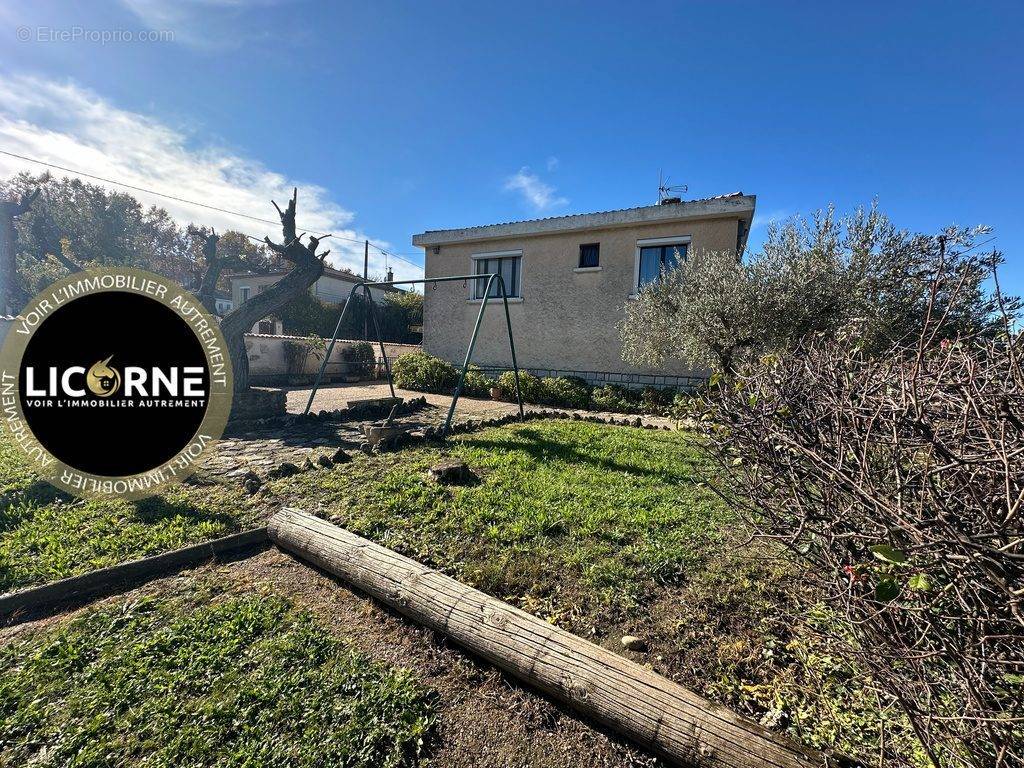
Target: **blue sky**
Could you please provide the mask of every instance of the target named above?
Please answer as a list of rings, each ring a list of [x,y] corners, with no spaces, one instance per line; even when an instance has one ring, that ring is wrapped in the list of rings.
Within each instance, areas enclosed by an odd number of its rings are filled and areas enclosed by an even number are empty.
[[[876,198],[900,226],[928,231],[950,222],[992,225],[1007,256],[1006,282],[1024,293],[1024,223],[1014,189],[1021,174],[1024,3],[707,3],[333,3],[226,0],[125,0],[105,3],[33,1],[0,9],[0,148],[263,217],[274,214],[266,200],[300,184],[300,224],[371,239],[420,264],[408,239],[420,230],[651,204],[660,170],[695,198],[737,190],[758,194],[759,223],[835,203],[843,211]],[[179,217],[263,235],[267,226],[163,201]],[[101,41],[99,33],[169,32],[173,41]],[[362,251],[356,244],[334,245],[339,264],[358,265]],[[33,166],[0,155],[0,173]],[[399,274],[413,276],[415,267],[391,260]]]

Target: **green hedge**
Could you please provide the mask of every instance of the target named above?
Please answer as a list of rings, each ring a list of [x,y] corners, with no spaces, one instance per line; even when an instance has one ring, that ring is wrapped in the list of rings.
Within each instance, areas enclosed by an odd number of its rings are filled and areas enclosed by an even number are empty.
[[[520,390],[522,394],[523,401],[529,403],[540,403],[543,398],[543,389],[541,379],[525,371],[520,371],[519,376]],[[516,402],[515,374],[511,371],[506,371],[498,377],[498,386],[501,390],[503,399]]]
[[[341,357],[344,364],[343,371],[346,375],[357,376],[363,379],[369,378],[373,375],[376,361],[373,347],[369,342],[361,341],[343,349],[341,353]]]
[[[392,374],[394,383],[398,388],[442,394],[452,394],[458,379],[458,372],[452,364],[422,352],[416,352],[403,355],[397,358],[392,365]]]
[[[519,371],[520,387],[524,402],[563,408],[596,410],[632,414],[654,414],[671,415],[682,409],[688,396],[671,388],[661,389],[650,387],[641,390],[610,384],[592,388],[584,379],[569,376],[540,378],[525,371]],[[421,352],[404,355],[395,361],[392,368],[395,385],[401,388],[444,394],[453,394],[461,370],[450,363]],[[462,394],[472,397],[489,398],[491,388],[497,386],[503,399],[516,402],[515,377],[513,371],[505,371],[495,380],[484,374],[478,367],[471,365],[467,372]]]
[[[286,334],[303,336],[314,335],[329,338],[334,331],[343,305],[325,303],[309,293],[304,293],[281,309],[278,314]],[[410,326],[422,324],[422,312],[416,313],[417,294],[411,297],[407,294],[389,294],[385,300],[375,303],[377,320],[380,327],[381,338],[386,342],[420,343],[422,334],[410,330]],[[338,338],[357,339],[362,337],[365,328],[371,340],[377,338],[369,311],[369,306],[361,293],[353,297],[351,306],[338,333]]]
[[[482,372],[480,368],[471,364],[467,370],[463,387],[462,394],[472,397],[483,398],[490,398],[490,389],[496,385],[496,381]]]
[[[546,377],[541,380],[542,404],[577,409],[586,409],[590,406],[591,389],[586,381],[577,377],[560,377],[554,378]]]

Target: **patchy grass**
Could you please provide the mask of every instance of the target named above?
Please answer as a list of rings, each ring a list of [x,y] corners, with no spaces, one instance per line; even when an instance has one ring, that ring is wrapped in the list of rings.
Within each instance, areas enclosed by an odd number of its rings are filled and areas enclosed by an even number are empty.
[[[684,433],[655,432],[568,422],[538,422],[491,430],[454,439],[448,448],[420,447],[368,459],[363,457],[333,472],[303,474],[270,484],[274,498],[329,517],[353,531],[443,569],[488,592],[551,616],[590,615],[599,610],[624,610],[641,603],[654,585],[677,583],[703,566],[708,556],[720,550],[723,531],[734,516],[699,478],[698,466],[704,461],[696,441]],[[464,460],[482,479],[477,485],[462,487],[445,487],[427,479],[426,470],[445,456]]]
[[[0,593],[32,584],[59,579],[236,531],[252,519],[251,505],[240,488],[223,485],[201,486],[176,485],[158,496],[135,502],[119,500],[77,500],[39,479],[5,434],[0,434]]]
[[[697,691],[815,747],[834,746],[873,765],[920,758],[905,720],[817,630],[837,631],[835,619],[802,586],[801,570],[772,547],[743,545],[747,529],[703,482],[708,466],[697,439],[685,433],[656,432],[569,421],[537,421],[458,437],[444,447],[419,447],[373,457],[357,455],[352,463],[270,482],[260,506],[294,505],[320,515],[618,651],[621,633],[641,634],[651,650],[637,659]],[[0,444],[0,588],[60,577],[235,530],[258,516],[256,504],[233,487],[180,487],[145,502],[77,502],[38,482],[10,449]],[[481,481],[469,487],[442,487],[427,478],[426,469],[445,458],[460,458],[474,469]]]
[[[446,448],[424,447],[373,457],[356,456],[353,462],[328,472],[298,475],[269,485],[275,499],[313,512],[570,629],[621,650],[617,640],[622,633],[641,634],[650,650],[637,658],[688,687],[816,748],[837,748],[872,765],[919,758],[907,721],[814,629],[836,630],[835,618],[802,586],[801,569],[773,546],[746,546],[747,528],[703,482],[709,466],[697,439],[683,432],[655,432],[569,421],[545,421],[494,429],[453,439]],[[445,458],[460,458],[476,471],[481,482],[469,487],[442,487],[427,478],[426,469]]]
[[[405,672],[373,662],[332,637],[307,614],[295,611],[281,598],[257,595],[215,599],[201,594],[188,600],[147,598],[85,613],[81,618],[32,634],[0,650],[0,765],[151,766],[392,766],[414,765],[433,718],[431,700]]]

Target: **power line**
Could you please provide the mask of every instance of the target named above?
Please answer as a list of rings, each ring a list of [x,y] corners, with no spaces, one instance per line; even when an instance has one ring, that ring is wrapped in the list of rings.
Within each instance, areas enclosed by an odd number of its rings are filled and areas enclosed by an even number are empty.
[[[111,179],[93,174],[0,149],[0,153],[7,156],[106,183],[149,194],[166,199],[275,226],[280,226],[280,221],[275,221],[189,199]],[[423,267],[370,241],[371,246],[382,253],[393,257],[420,269]],[[330,234],[328,238],[336,240],[362,244],[363,240]],[[320,237],[327,235],[327,233],[311,231],[313,235]],[[246,234],[250,238],[262,242],[262,239]]]

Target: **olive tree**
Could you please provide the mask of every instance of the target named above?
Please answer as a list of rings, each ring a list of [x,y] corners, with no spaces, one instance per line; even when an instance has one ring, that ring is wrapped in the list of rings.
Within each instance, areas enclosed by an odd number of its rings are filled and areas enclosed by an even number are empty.
[[[831,207],[814,215],[809,221],[798,218],[770,226],[762,250],[741,261],[734,252],[697,252],[675,269],[663,273],[660,280],[641,289],[637,299],[628,303],[621,331],[624,359],[638,365],[659,365],[671,358],[732,374],[741,362],[792,346],[812,333],[832,336],[853,322],[858,322],[863,349],[879,351],[914,335],[925,306],[931,301],[939,312],[949,312],[948,324],[958,332],[970,333],[993,329],[993,299],[985,289],[987,274],[959,250],[940,253],[936,237],[912,234],[897,227],[874,206],[840,219]],[[928,281],[941,259],[950,281],[936,287]],[[948,231],[947,242],[977,235],[985,229]],[[958,302],[948,301],[955,280]]]

